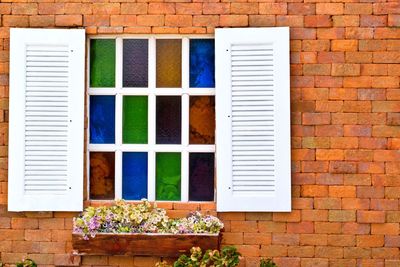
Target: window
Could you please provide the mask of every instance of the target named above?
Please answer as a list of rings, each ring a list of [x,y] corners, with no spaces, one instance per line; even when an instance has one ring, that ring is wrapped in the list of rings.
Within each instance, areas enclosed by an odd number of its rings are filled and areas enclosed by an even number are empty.
[[[89,49],[90,53],[89,86],[89,178],[89,191],[90,199],[99,200],[122,198],[129,200],[139,200],[143,198],[162,201],[214,201],[215,108],[214,49],[214,39],[206,36],[175,37],[167,36],[134,37],[98,38],[90,39]]]
[[[217,211],[291,211],[290,160],[289,28],[236,28],[216,29],[215,36],[117,36],[113,38],[109,36],[86,39],[89,61],[86,79],[88,83],[85,90],[85,29],[10,29],[10,95],[8,207],[9,211],[78,211],[83,209],[83,171],[87,166],[91,198],[100,200],[117,198],[180,201],[217,201]],[[86,141],[89,151],[86,166],[83,160],[85,91],[88,95],[89,128]]]

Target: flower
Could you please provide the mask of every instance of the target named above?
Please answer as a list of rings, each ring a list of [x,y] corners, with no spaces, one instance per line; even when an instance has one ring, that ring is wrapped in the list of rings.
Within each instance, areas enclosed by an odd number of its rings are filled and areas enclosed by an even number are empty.
[[[161,209],[151,205],[147,200],[143,199],[141,203],[134,205],[129,204],[122,200],[117,200],[114,206],[108,207],[89,207],[77,217],[73,219],[73,232],[77,234],[81,234],[86,241],[90,237],[95,237],[96,233],[170,233],[174,234],[197,233],[218,233],[224,226],[222,222],[216,217],[209,215],[203,215],[198,211],[190,213],[186,218],[171,219],[167,215],[165,209]]]

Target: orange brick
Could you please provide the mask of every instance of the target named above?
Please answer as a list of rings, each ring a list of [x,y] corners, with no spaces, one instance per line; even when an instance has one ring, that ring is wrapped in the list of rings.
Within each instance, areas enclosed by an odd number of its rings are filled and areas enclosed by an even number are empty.
[[[32,27],[50,27],[55,25],[55,16],[53,15],[42,15],[40,16],[30,16],[29,19],[29,25]]]
[[[176,3],[176,14],[190,15],[201,14],[202,14],[202,4],[200,3]]]
[[[399,77],[389,76],[386,77],[382,76],[380,77],[375,77],[378,79],[373,79],[372,82],[372,87],[375,88],[398,88],[399,84]],[[400,101],[399,102],[400,104]]]
[[[330,146],[330,142],[329,137],[306,137],[302,138],[302,147],[305,148],[329,148]],[[318,160],[318,157],[317,158]]]
[[[357,189],[357,197],[360,198],[383,198],[384,196],[384,188],[381,186],[376,186],[372,187],[368,186],[358,186]]]
[[[298,14],[305,15],[311,15],[315,14],[316,7],[314,6],[317,4],[313,3],[288,3],[287,10],[288,8],[288,14],[291,15],[300,15]]]
[[[288,247],[288,256],[291,257],[313,257],[314,255],[314,247],[312,246],[292,246]],[[293,266],[294,265],[289,265],[291,266]],[[289,266],[288,265],[284,265],[287,266]]]
[[[2,15],[2,22],[3,26],[10,27],[28,27],[29,25],[29,20],[28,16],[24,16],[8,15]],[[6,84],[1,84],[4,85]],[[8,86],[8,83],[7,84]]]
[[[345,149],[358,148],[358,138],[356,137],[331,137],[331,148]]]
[[[303,185],[302,188],[301,195],[304,197],[323,197],[328,196],[328,187],[323,185]]]
[[[176,27],[183,27],[192,26],[192,16],[188,15],[166,15],[165,18],[165,26]]]
[[[148,8],[148,14],[175,14],[176,12],[174,3],[149,3]],[[144,8],[143,7],[137,6],[136,8],[140,10]],[[124,7],[123,5],[122,8]]]
[[[356,197],[356,190],[355,186],[330,186],[329,189],[329,196],[332,197],[336,198],[337,197],[342,197],[349,198]]]
[[[373,62],[376,63],[400,63],[400,52],[374,52],[373,55]]]
[[[315,86],[318,87],[342,87],[343,85],[343,77],[339,77],[323,76],[316,76],[315,81]]]
[[[231,231],[234,232],[246,232],[248,233],[257,232],[257,222],[253,221],[231,221]]]
[[[300,245],[303,246],[308,246],[323,245],[327,245],[327,239],[328,235],[326,234],[300,234]]]
[[[343,15],[339,15],[335,16],[332,16],[333,22],[333,26],[336,27],[355,27],[359,26],[359,16],[357,15],[347,15],[341,16]]]
[[[40,253],[65,253],[65,242],[40,242]]]
[[[398,26],[396,27],[400,26],[400,15],[397,15],[392,14],[388,15],[388,26]]]
[[[55,16],[55,25],[58,26],[65,27],[69,27],[82,26],[82,15],[59,15]]]
[[[38,14],[38,5],[35,3],[13,3],[11,7],[11,13],[14,15],[33,15]]]
[[[303,74],[306,75],[330,75],[331,71],[331,67],[330,64],[307,64],[303,65]]]
[[[67,14],[77,14],[79,15],[92,14],[92,5],[88,3],[65,3],[64,10],[66,15]]]
[[[397,210],[398,208],[398,202],[397,200],[389,199],[371,199],[371,209],[374,210]]]
[[[321,246],[316,246],[315,249],[315,257],[326,258],[342,258],[343,256],[343,248],[339,247]]]
[[[100,15],[115,15],[120,14],[121,7],[119,3],[94,3],[92,6],[93,10],[93,14]],[[128,12],[126,11],[129,10],[129,6],[126,5],[128,4],[124,4],[122,5],[124,12]]]
[[[239,252],[240,253],[245,257],[256,257],[260,256],[259,246],[257,245],[239,245],[237,246],[236,246]]]
[[[64,229],[64,219],[62,218],[47,218],[39,220],[39,229],[45,229],[49,230],[54,229]]]
[[[317,149],[316,154],[316,160],[344,160],[344,151],[339,149]]]
[[[356,211],[350,210],[330,210],[329,213],[329,221],[332,222],[351,222],[356,220]]]
[[[357,51],[358,47],[358,40],[332,40],[331,45],[331,47],[332,51]]]
[[[346,150],[345,153],[345,160],[352,161],[372,161],[373,157],[373,153],[372,151],[360,150]]]
[[[259,5],[256,3],[231,3],[231,14],[245,14],[243,15],[258,14],[259,12]],[[260,5],[260,14],[266,14],[268,13],[263,13],[264,10],[262,8],[262,2]]]
[[[357,98],[357,89],[351,88],[330,88],[329,93],[329,99],[334,100],[356,100]],[[354,114],[348,113],[349,114],[343,113],[339,113],[335,114],[332,114],[332,120],[334,120],[334,116],[339,116],[344,115],[342,116],[350,115],[356,118],[357,114],[355,112]],[[334,124],[337,124],[333,122],[333,121],[331,122]],[[351,124],[353,123],[348,123]]]
[[[50,15],[63,14],[65,13],[64,5],[66,4],[62,3],[39,3],[38,10],[38,14],[46,15]]]
[[[345,7],[344,14],[352,14],[356,15],[361,14],[372,14],[372,4],[370,3],[345,3]]]
[[[160,15],[138,15],[137,17],[137,21],[138,25],[143,26],[163,26],[164,24],[164,16]]]
[[[315,233],[334,234],[339,234],[341,231],[341,223],[335,222],[315,222]]]
[[[355,222],[344,222],[342,228],[342,233],[345,234],[353,234],[351,235],[358,234],[370,234],[370,225],[368,224],[362,224]]]
[[[263,221],[259,221],[258,224],[258,229],[260,233],[281,233],[286,231],[286,223],[280,222]]]
[[[299,236],[298,234],[280,233],[273,233],[272,236],[272,244],[275,245],[298,245],[299,243]]]
[[[357,222],[362,223],[384,223],[385,221],[385,212],[381,211],[359,211],[361,210],[357,211]]]
[[[293,211],[289,213],[273,213],[273,221],[278,222],[300,222],[301,218],[301,214],[300,211],[296,210]]]
[[[260,251],[260,256],[267,257],[272,257],[287,256],[287,246],[281,245],[262,245]]]
[[[110,22],[110,16],[106,15],[85,15],[84,18],[84,26],[109,26]]]
[[[275,16],[273,15],[250,15],[249,18],[249,26],[274,26],[276,25]]]
[[[371,232],[372,234],[385,235],[398,235],[399,233],[399,223],[372,223],[371,226]]]
[[[332,234],[334,235],[328,235],[328,245],[331,246],[336,246],[340,247],[345,246],[355,246],[356,242],[356,238],[355,235],[336,234]]]
[[[39,252],[39,244],[38,242],[26,241],[13,241],[12,244],[12,251],[15,252],[36,253]]]
[[[54,265],[59,266],[80,266],[81,261],[81,257],[79,256],[75,256],[64,254],[54,254]]]
[[[222,243],[225,244],[235,245],[239,244],[243,244],[243,233],[232,233],[224,232],[222,235]]]
[[[259,12],[260,14],[277,15],[282,15],[287,14],[287,3],[260,3],[259,6]],[[234,8],[234,4],[232,4],[231,6],[232,12]],[[294,15],[299,15],[297,14],[296,14]]]
[[[267,245],[271,244],[271,240],[272,240],[271,234],[261,233],[244,233],[243,242],[244,244],[255,245]]]
[[[372,257],[374,258],[393,259],[398,259],[399,257],[399,248],[372,248]]]
[[[342,201],[342,209],[347,210],[362,210],[369,209],[370,207],[370,200],[368,199],[349,198],[343,198]]]
[[[287,233],[304,234],[309,233],[313,233],[314,231],[314,223],[310,221],[304,221],[306,222],[291,223],[287,223]]]
[[[312,221],[327,221],[328,219],[328,211],[326,210],[318,210],[314,209],[312,210],[302,210],[301,213],[302,220],[303,222]]]
[[[203,3],[203,14],[207,15],[208,14],[217,14],[215,15],[229,14],[230,12],[230,4],[228,3]]]
[[[220,18],[220,25],[223,26],[247,26],[248,24],[248,16],[244,15],[221,15]]]
[[[353,258],[357,259],[364,258],[370,258],[371,254],[371,249],[369,248],[350,247],[349,247],[345,247],[344,250],[344,258]]]
[[[316,6],[316,13],[319,14],[338,15],[340,15],[344,13],[344,8],[343,3],[317,3]]]
[[[303,27],[304,23],[304,18],[303,16],[291,15],[277,15],[276,18],[276,25],[279,26],[299,27]]]
[[[110,18],[110,25],[113,26],[136,26],[137,24],[137,20],[136,16],[128,15],[111,15]]]
[[[332,120],[332,124],[356,124],[357,122],[357,113],[333,113],[335,114],[331,114]],[[336,93],[335,94],[336,96]]]
[[[15,229],[37,229],[39,224],[38,221],[38,219],[30,218],[12,218],[11,221],[11,227]]]

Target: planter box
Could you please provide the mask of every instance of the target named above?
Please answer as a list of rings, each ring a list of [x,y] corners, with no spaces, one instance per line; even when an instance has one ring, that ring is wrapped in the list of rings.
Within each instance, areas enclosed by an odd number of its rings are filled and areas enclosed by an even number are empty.
[[[125,255],[136,256],[134,255],[151,256],[176,257],[184,253],[188,254],[190,250],[194,245],[200,247],[204,250],[209,249],[219,249],[220,241],[220,234],[156,234],[152,233],[138,234],[127,234],[98,233],[95,237],[88,240],[84,240],[81,234],[73,234],[72,244],[74,250],[74,254],[81,255]]]

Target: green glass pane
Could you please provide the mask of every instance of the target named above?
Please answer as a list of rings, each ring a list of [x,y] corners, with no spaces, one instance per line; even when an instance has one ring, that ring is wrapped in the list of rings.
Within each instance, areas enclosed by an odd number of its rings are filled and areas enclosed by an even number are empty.
[[[156,153],[156,200],[170,200],[179,201],[181,198],[181,153]]]
[[[92,39],[90,42],[90,87],[115,87],[115,39]]]
[[[123,143],[134,144],[147,144],[148,140],[148,96],[124,96],[123,101]]]

